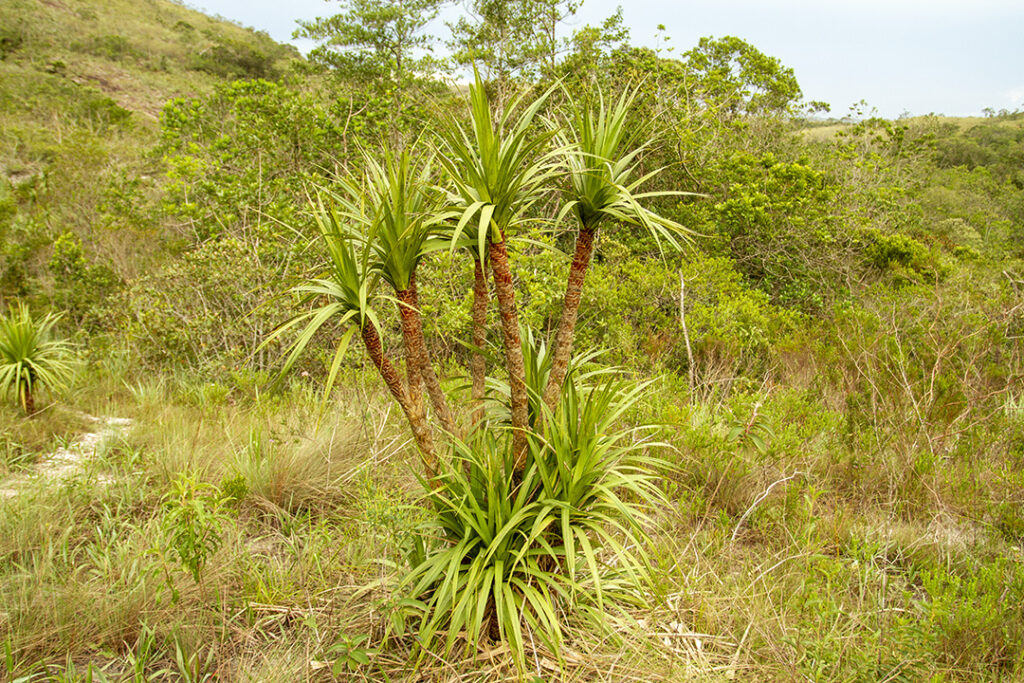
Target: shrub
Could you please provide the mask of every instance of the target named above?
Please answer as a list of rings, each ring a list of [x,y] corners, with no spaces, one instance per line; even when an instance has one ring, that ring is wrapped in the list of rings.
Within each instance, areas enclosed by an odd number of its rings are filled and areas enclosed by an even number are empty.
[[[189,68],[225,78],[238,79],[274,79],[278,75],[274,65],[276,57],[264,51],[235,41],[225,41],[211,46],[200,52],[191,56]]]
[[[717,183],[718,202],[692,204],[681,207],[685,221],[700,231],[715,236],[708,247],[714,252],[730,256],[738,269],[751,283],[767,292],[775,303],[811,313],[847,296],[847,280],[855,246],[855,234],[837,217],[836,206],[841,199],[835,180],[807,163],[786,162],[769,153],[759,156],[738,152],[707,171]]]
[[[0,61],[4,60],[8,55],[12,54],[21,48],[25,40],[25,34],[23,26],[20,23],[16,25],[5,25],[0,28]]]
[[[172,483],[172,488],[164,498],[165,515],[161,519],[165,536],[166,549],[182,568],[188,572],[196,583],[200,583],[201,573],[209,558],[220,548],[225,524],[231,519],[225,510],[226,499],[216,487],[199,481],[196,475],[186,472],[179,475]],[[168,576],[168,583],[177,599],[178,594]]]
[[[121,280],[111,268],[102,264],[91,264],[85,257],[81,242],[72,232],[66,232],[59,237],[54,244],[52,256],[49,263],[49,268],[54,275],[56,287],[54,299],[56,303],[68,312],[75,323],[82,324],[91,310],[122,286]]]
[[[973,566],[962,576],[941,567],[924,571],[921,578],[926,599],[922,601],[921,606],[941,661],[952,667],[983,672],[998,679],[1007,674],[1011,678],[1024,667],[1024,629],[1022,625],[1024,598],[1024,572],[1016,562],[1001,558],[991,564]]]
[[[234,239],[220,239],[207,242],[160,269],[135,281],[112,298],[113,330],[125,333],[143,363],[156,365],[168,363],[194,369],[217,370],[221,376],[251,359],[259,367],[266,355],[251,356],[262,335],[273,327],[272,312],[262,305],[269,297],[272,286],[279,282],[290,252],[278,250],[274,244],[250,245]]]
[[[887,235],[878,233],[871,236],[869,245],[865,251],[868,262],[876,268],[884,270],[896,266],[918,270],[924,268],[928,260],[929,253],[927,247],[918,241],[905,235],[899,234]]]
[[[110,34],[95,36],[89,42],[87,49],[91,54],[114,61],[121,61],[139,56],[139,52],[127,37],[120,35]]]

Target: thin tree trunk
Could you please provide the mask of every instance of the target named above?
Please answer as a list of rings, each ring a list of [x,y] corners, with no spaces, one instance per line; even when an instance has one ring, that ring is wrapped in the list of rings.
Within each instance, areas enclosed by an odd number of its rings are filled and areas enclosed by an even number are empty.
[[[683,273],[680,269],[680,294],[679,315],[686,348],[688,363],[688,373],[690,400],[693,401],[693,394],[695,387],[695,373],[694,360],[685,315],[685,286]]]
[[[32,416],[36,411],[35,400],[31,388],[26,386],[26,387],[23,393],[23,406],[27,415]]]
[[[596,229],[583,227],[579,231],[576,242],[575,252],[568,276],[562,313],[554,344],[552,364],[544,396],[544,402],[550,410],[554,411],[557,405],[572,353],[572,349],[578,313],[585,277],[593,256]]]
[[[411,401],[398,371],[384,353],[380,337],[373,323],[368,320],[361,330],[363,340],[370,358],[377,368],[390,392],[399,404],[409,423],[418,446],[425,466],[427,478],[433,480],[437,473],[437,456],[422,407],[422,397],[417,411],[415,402]]]
[[[437,375],[431,363],[425,340],[419,306],[415,275],[410,280],[408,289],[402,292],[397,292],[401,317],[403,321],[403,336],[410,359],[419,373],[421,382],[425,387],[434,409],[443,427],[449,434],[457,435],[456,425]]]
[[[472,311],[472,344],[480,351],[473,351],[469,360],[469,368],[472,381],[471,392],[471,400],[473,407],[473,420],[476,425],[480,423],[485,419],[484,404],[486,373],[486,360],[483,350],[486,346],[487,322],[487,316],[489,300],[489,290],[487,280],[486,263],[482,263],[483,258],[474,257],[475,266],[474,273],[474,297]]]
[[[525,383],[525,369],[520,337],[518,313],[516,307],[514,289],[505,240],[489,243],[489,253],[502,325],[504,347],[510,390],[514,465],[516,472],[525,469],[527,450],[526,431],[528,427],[528,396]]]

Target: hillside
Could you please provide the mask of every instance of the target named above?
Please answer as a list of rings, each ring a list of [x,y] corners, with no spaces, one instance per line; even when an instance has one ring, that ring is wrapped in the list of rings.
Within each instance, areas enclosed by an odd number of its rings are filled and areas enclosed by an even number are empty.
[[[238,78],[277,78],[299,54],[261,34],[163,0],[89,2],[77,0],[10,0],[0,5],[0,242],[0,296],[27,292],[27,277],[38,274],[48,244],[69,229],[96,249],[116,254],[125,237],[98,231],[118,193],[152,194],[159,167],[150,154],[158,138],[158,114],[170,98],[209,92],[215,84]],[[117,259],[128,275],[136,264],[131,258]],[[141,227],[118,225],[117,230]]]
[[[0,681],[559,681],[1024,681],[1024,112],[1006,112],[969,120],[933,116],[812,123],[792,69],[737,37],[703,38],[687,52],[630,46],[619,15],[577,32],[566,51],[548,41],[559,12],[503,30],[462,22],[453,35],[487,67],[470,87],[447,87],[432,60],[399,61],[387,50],[300,55],[260,34],[162,0],[4,0],[0,15]],[[424,21],[432,3],[388,3]],[[530,19],[534,0],[499,2]],[[402,60],[420,55],[397,33]]]

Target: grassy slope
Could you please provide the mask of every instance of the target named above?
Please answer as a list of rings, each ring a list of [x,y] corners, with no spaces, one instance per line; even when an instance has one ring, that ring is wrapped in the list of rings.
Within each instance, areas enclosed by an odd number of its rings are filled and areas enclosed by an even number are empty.
[[[195,69],[195,58],[218,44],[237,44],[266,53],[280,60],[298,56],[294,49],[278,44],[265,35],[165,0],[109,0],[102,2],[83,0],[8,0],[0,10],[0,21],[19,43],[3,61],[4,82],[12,78],[23,87],[34,82],[42,97],[23,91],[18,105],[36,106],[32,119],[37,122],[62,102],[45,96],[46,90],[57,88],[69,93],[92,86],[115,100],[120,106],[154,121],[167,98],[205,91],[221,78]],[[4,90],[13,95],[16,89],[7,85]]]
[[[955,117],[939,115],[929,115],[901,119],[902,123],[909,125],[928,123],[941,125],[946,124],[953,124],[959,132],[965,132],[980,126],[1010,130],[1018,130],[1024,126],[1024,119],[1019,118]],[[850,129],[855,124],[838,122],[821,125],[810,125],[803,130],[804,138],[810,141],[826,141],[834,138],[838,132]]]
[[[293,48],[280,45],[263,35],[164,0],[9,0],[0,5],[0,23],[4,57],[0,64],[0,201],[18,206],[15,217],[0,216],[0,236],[24,246],[26,253],[19,254],[29,276],[42,272],[49,253],[48,244],[65,230],[73,230],[96,252],[109,254],[122,274],[130,277],[141,264],[126,248],[126,240],[134,242],[137,249],[155,236],[138,225],[119,224],[105,232],[97,229],[102,205],[112,192],[139,178],[133,189],[142,197],[156,194],[157,160],[147,156],[157,140],[159,111],[169,98],[209,91],[215,84],[243,74],[247,65],[256,73],[270,73],[298,56]],[[16,283],[5,282],[0,294],[18,294]]]

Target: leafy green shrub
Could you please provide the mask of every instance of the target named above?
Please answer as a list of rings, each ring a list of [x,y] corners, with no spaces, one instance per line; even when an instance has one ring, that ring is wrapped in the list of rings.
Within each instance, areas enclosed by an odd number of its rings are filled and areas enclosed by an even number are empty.
[[[253,245],[229,238],[209,241],[152,273],[137,279],[113,298],[111,331],[125,332],[142,363],[155,366],[171,363],[178,367],[207,370],[207,378],[225,378],[252,359],[257,369],[267,366],[266,352],[253,355],[263,336],[273,328],[276,321],[273,311],[261,305],[271,298],[271,292],[285,276],[283,271],[292,256],[290,251],[271,242]]]
[[[946,665],[987,674],[1019,675],[1024,669],[1024,571],[1019,563],[1005,558],[991,563],[971,566],[964,576],[943,566],[924,571],[921,578],[927,599],[921,605],[933,638],[936,653]]]
[[[219,486],[222,500],[227,504],[234,505],[242,501],[248,495],[249,491],[245,477],[239,474],[232,477],[223,479]]]
[[[117,104],[113,99],[105,96],[95,96],[83,98],[80,108],[81,112],[80,117],[101,129],[108,127],[118,126],[127,123],[131,118],[131,112]]]
[[[710,248],[714,254],[731,256],[736,267],[751,283],[767,292],[775,303],[803,311],[817,311],[830,302],[846,297],[846,283],[852,255],[856,249],[855,232],[848,229],[835,213],[839,199],[838,184],[824,172],[805,162],[787,162],[771,154],[735,153],[708,170],[718,202],[690,204],[680,207],[681,219],[698,231],[714,236]]]
[[[865,251],[865,255],[870,265],[881,270],[891,269],[898,266],[918,272],[924,271],[932,260],[930,252],[924,244],[908,236],[901,234],[891,234],[875,233],[870,235],[870,241]]]
[[[224,508],[225,498],[215,486],[201,482],[193,473],[183,472],[174,479],[170,491],[164,496],[164,514],[161,520],[165,536],[163,540],[166,545],[161,551],[169,551],[171,555],[192,577],[196,583],[200,583],[201,573],[208,560],[221,546],[224,527],[230,519]],[[168,574],[168,583],[177,597],[178,595]]]
[[[190,56],[189,68],[229,79],[275,79],[278,74],[274,66],[276,58],[269,53],[241,42],[229,41],[225,40]]]
[[[580,346],[608,348],[614,361],[684,372],[689,363],[679,317],[679,292],[681,275],[685,286],[685,314],[698,378],[711,379],[716,367],[736,373],[756,373],[768,366],[774,353],[774,342],[796,327],[801,319],[800,315],[773,305],[768,295],[748,284],[729,259],[694,252],[678,263],[633,256],[620,244],[606,238],[588,280],[581,317]],[[535,276],[528,274],[522,277],[529,284]]]
[[[121,280],[108,266],[91,264],[86,260],[80,239],[71,232],[65,232],[55,241],[49,267],[54,276],[55,287],[54,302],[68,312],[75,323],[82,324],[90,311],[122,286]],[[96,326],[96,321],[92,321],[92,326]]]
[[[1012,544],[1019,544],[1024,543],[1024,504],[1010,500],[1005,500],[994,506],[992,513],[994,529],[1008,542]]]
[[[66,389],[74,374],[73,350],[68,342],[53,338],[52,331],[61,316],[49,313],[40,319],[33,318],[27,306],[20,302],[16,309],[10,309],[0,320],[0,392],[8,396],[13,394],[28,415],[35,412],[35,398],[38,391],[45,388],[52,393]]]
[[[13,215],[8,225],[0,224],[0,290],[5,296],[26,297],[32,289],[34,269],[32,263],[34,255],[50,244],[46,224],[38,217],[13,209]],[[8,206],[15,207],[13,200]]]
[[[157,151],[166,158],[168,183],[163,200],[167,211],[189,219],[197,240],[203,240],[229,229],[261,222],[273,224],[268,218],[298,224],[298,208],[304,204],[307,183],[322,181],[322,170],[335,166],[330,151],[342,147],[341,128],[325,107],[311,95],[264,79],[219,85],[210,96],[168,101],[161,114],[161,143]]]
[[[984,241],[978,231],[969,223],[961,218],[950,218],[941,221],[935,225],[934,232],[948,240],[958,247],[971,249],[977,252],[984,248]]]
[[[351,636],[341,635],[337,641],[326,650],[325,655],[332,663],[331,671],[336,676],[340,676],[347,671],[354,671],[370,663],[370,656],[376,652],[373,648],[369,648],[364,645],[370,638],[366,635]]]
[[[93,36],[86,47],[87,51],[94,55],[114,61],[121,61],[127,58],[139,57],[139,53],[126,36],[112,34]]]

